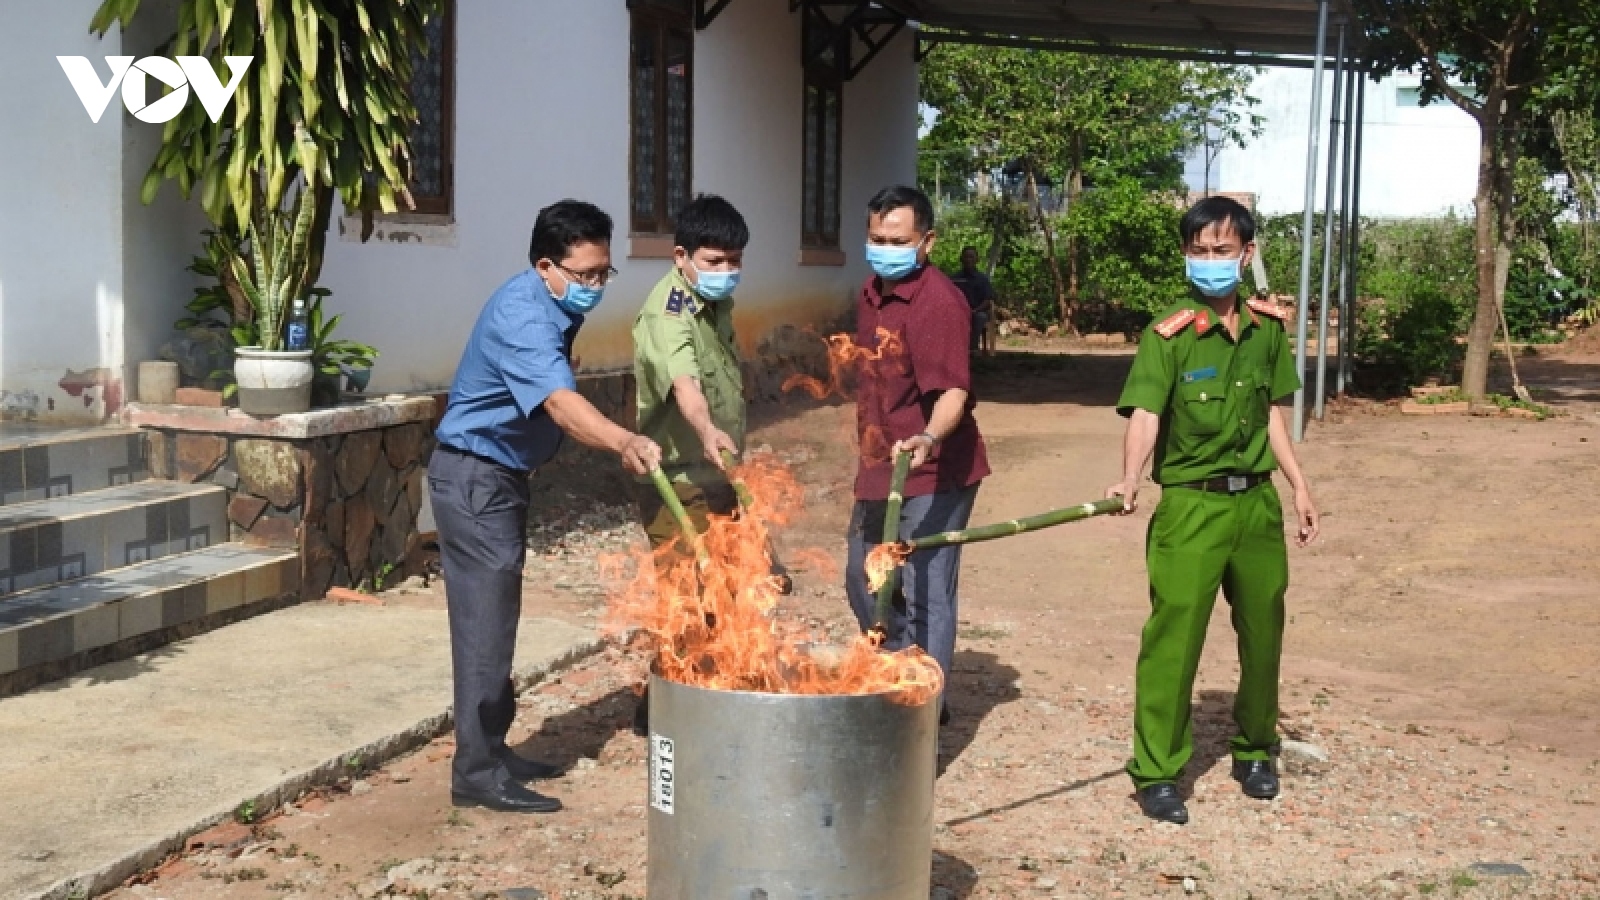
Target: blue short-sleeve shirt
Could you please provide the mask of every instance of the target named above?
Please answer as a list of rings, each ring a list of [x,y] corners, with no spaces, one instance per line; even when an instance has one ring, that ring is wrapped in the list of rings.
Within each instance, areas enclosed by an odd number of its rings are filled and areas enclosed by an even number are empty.
[[[535,270],[529,269],[511,278],[492,295],[479,316],[461,358],[437,435],[438,442],[525,471],[535,469],[555,455],[562,441],[562,432],[542,406],[556,389],[577,389],[570,363],[571,346],[584,319],[562,311]]]

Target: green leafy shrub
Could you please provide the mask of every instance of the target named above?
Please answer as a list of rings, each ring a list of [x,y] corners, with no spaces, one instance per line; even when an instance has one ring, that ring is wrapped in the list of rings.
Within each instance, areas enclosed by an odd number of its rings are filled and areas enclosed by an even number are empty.
[[[1126,178],[1104,183],[1085,193],[1066,215],[1062,236],[1075,238],[1081,267],[1080,298],[1084,303],[1109,305],[1149,316],[1190,296],[1183,269],[1178,224],[1184,211],[1168,197],[1147,191],[1136,179]]]
[[[1425,281],[1419,280],[1394,299],[1380,298],[1364,302],[1361,308],[1354,354],[1358,361],[1357,380],[1365,389],[1384,394],[1397,393],[1432,376],[1449,380],[1455,375],[1464,355],[1465,346],[1457,340],[1467,324],[1467,310]]]

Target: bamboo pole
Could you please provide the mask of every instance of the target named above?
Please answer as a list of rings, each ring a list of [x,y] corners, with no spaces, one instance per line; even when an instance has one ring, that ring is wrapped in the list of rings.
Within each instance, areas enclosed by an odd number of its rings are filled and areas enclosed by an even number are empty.
[[[664,503],[677,524],[682,538],[695,555],[697,562],[703,567],[710,563],[710,557],[692,521],[677,495],[675,490],[663,471],[658,467],[650,470],[650,476]]]
[[[907,556],[917,551],[954,545],[987,541],[1056,526],[1096,516],[1120,512],[1125,504],[1120,496],[1056,510],[1032,516],[989,525],[972,527],[964,530],[929,535],[906,542],[899,542],[896,556]]]
[[[740,507],[746,513],[750,513],[754,504],[754,498],[743,478],[731,477],[733,470],[738,463],[738,459],[729,450],[721,450],[721,457],[725,469],[730,475],[730,482],[737,496]]]
[[[899,530],[905,484],[909,475],[912,456],[911,451],[903,451],[896,456],[887,501],[882,543],[888,545],[899,544]],[[898,567],[890,571],[877,592],[875,621],[869,632],[875,634],[880,643],[887,638],[887,624],[894,594],[898,587]]]

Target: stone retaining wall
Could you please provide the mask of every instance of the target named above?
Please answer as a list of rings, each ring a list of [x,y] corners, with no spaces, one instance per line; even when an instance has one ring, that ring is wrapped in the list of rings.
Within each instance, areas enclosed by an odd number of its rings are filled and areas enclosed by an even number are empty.
[[[429,398],[412,398],[395,402],[412,407],[400,415],[360,421],[339,409],[303,414],[324,419],[306,428],[281,427],[276,434],[236,433],[245,426],[221,412],[186,416],[175,406],[134,411],[130,421],[147,427],[152,473],[158,478],[220,485],[229,491],[228,516],[232,538],[250,545],[296,549],[301,555],[301,590],[303,598],[321,598],[329,587],[378,587],[415,573],[421,562],[416,518],[422,506],[426,464],[434,444],[430,426],[433,404]],[[168,412],[167,422],[151,423],[156,411]],[[282,418],[262,421],[291,426]],[[210,423],[215,431],[198,430]]]

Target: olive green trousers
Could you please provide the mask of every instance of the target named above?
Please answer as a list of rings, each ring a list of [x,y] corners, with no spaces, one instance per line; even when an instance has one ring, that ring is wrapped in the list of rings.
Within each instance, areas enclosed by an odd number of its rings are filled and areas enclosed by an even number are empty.
[[[1241,670],[1233,711],[1238,734],[1231,741],[1232,756],[1240,760],[1266,760],[1277,743],[1279,679],[1288,573],[1282,506],[1275,486],[1267,482],[1235,494],[1167,487],[1150,522],[1146,544],[1152,612],[1143,631],[1136,677],[1134,757],[1127,768],[1137,787],[1178,780],[1193,753],[1191,714],[1193,685],[1218,589],[1230,604]]]

